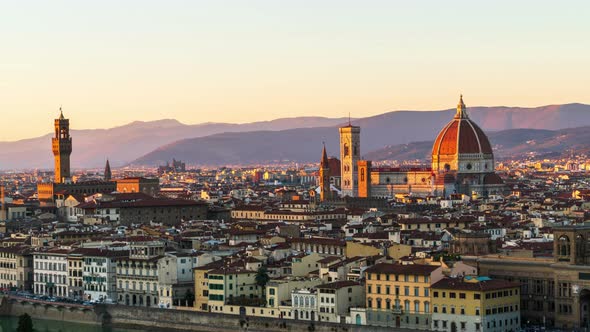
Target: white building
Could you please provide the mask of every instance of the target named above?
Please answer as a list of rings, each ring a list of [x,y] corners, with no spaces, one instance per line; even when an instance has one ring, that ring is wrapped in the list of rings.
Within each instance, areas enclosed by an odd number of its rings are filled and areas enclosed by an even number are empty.
[[[33,290],[35,294],[61,297],[65,297],[69,295],[67,279],[68,275],[67,264],[67,258],[69,250],[56,248],[45,251],[35,252],[33,260],[34,264],[34,285]]]
[[[116,278],[118,302],[125,305],[151,307],[158,306],[159,302],[158,281],[158,260],[164,256],[164,243],[159,241],[148,241],[144,242],[130,243],[130,252],[128,257],[121,257],[117,258],[116,269]]]
[[[192,269],[197,266],[197,262],[202,263],[208,260],[204,256],[201,262],[196,255],[186,254],[174,253],[166,253],[165,257],[160,258],[158,262],[158,278],[159,306],[168,308],[176,305],[176,303],[184,306],[191,305],[190,303],[185,303],[185,298],[188,291],[194,293],[194,276]]]
[[[83,266],[83,279],[84,299],[91,301],[117,300],[116,281],[116,267],[117,263],[116,258],[128,256],[129,251],[118,251],[90,248],[86,248],[85,251]]]
[[[355,281],[339,281],[317,286],[319,307],[319,321],[338,323],[346,323],[346,317],[349,316],[350,308],[361,306],[365,303],[365,295],[364,286]]]
[[[304,288],[300,289],[295,289],[291,292],[292,302],[292,312],[291,317],[296,320],[301,320],[316,321],[318,316],[317,289],[311,288]]]

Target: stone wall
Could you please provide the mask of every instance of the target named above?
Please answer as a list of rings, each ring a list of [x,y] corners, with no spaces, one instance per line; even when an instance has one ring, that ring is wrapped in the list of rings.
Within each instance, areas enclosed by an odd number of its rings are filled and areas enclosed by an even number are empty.
[[[147,328],[151,330],[173,329],[183,331],[209,331],[213,332],[240,331],[307,331],[330,332],[349,332],[388,331],[392,329],[363,326],[327,323],[317,323],[313,324],[309,321],[255,317],[241,317],[237,315],[215,314],[190,311],[120,306],[109,305],[107,309],[110,321],[105,323],[110,327],[127,328]]]
[[[79,323],[101,325],[103,320],[101,313],[91,309],[83,309],[71,307],[50,305],[27,302],[14,302],[5,297],[0,300],[0,315],[11,316],[19,316],[26,313],[35,318],[60,321],[65,321]]]
[[[313,324],[309,321],[304,321],[258,317],[241,317],[237,315],[215,314],[190,311],[126,306],[118,305],[98,305],[91,309],[82,310],[77,308],[10,301],[3,297],[0,301],[0,316],[18,316],[26,312],[34,318],[100,325],[115,328],[134,328],[149,331],[198,331],[219,332],[242,331],[306,331],[329,332],[349,332],[390,331],[390,329],[374,327],[329,323],[317,323]]]

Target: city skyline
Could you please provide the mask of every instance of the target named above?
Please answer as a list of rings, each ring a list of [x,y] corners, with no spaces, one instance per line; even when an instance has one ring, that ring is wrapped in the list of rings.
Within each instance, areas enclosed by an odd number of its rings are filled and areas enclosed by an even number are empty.
[[[294,116],[364,117],[396,110],[445,110],[459,93],[467,94],[472,106],[511,106],[532,107],[549,104],[590,103],[583,88],[589,84],[588,48],[581,42],[590,25],[583,17],[587,3],[570,1],[569,6],[550,2],[499,2],[492,5],[473,4],[466,1],[409,3],[376,1],[362,4],[353,2],[294,3],[252,2],[169,2],[165,4],[154,2],[104,2],[100,6],[65,1],[57,3],[1,4],[0,9],[8,15],[0,24],[6,49],[0,61],[0,105],[6,122],[28,121],[26,126],[10,126],[0,133],[0,141],[12,141],[46,134],[51,128],[47,126],[62,105],[76,129],[110,128],[138,120],[149,121],[170,118],[189,124],[208,122],[243,123]]]

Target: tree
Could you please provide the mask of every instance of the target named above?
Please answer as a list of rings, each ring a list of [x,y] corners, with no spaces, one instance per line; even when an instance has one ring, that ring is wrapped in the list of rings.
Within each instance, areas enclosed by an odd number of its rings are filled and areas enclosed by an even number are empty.
[[[270,277],[266,268],[262,266],[258,269],[258,270],[255,277],[256,284],[264,289],[265,289],[266,285],[269,281]]]
[[[191,289],[187,289],[184,299],[185,299],[187,307],[188,306],[192,306],[195,300],[195,297]]]
[[[19,332],[33,332],[33,325],[32,318],[26,313],[20,316],[19,317],[18,326],[16,331]]]

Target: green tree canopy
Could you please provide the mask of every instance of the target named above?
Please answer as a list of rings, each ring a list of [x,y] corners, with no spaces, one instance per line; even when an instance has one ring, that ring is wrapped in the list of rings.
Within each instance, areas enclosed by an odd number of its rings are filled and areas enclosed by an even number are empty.
[[[33,324],[31,316],[26,313],[20,316],[19,317],[18,326],[16,331],[19,332],[33,332]]]
[[[258,270],[255,277],[256,284],[264,288],[269,281],[270,279],[267,269],[263,266],[258,269]]]

